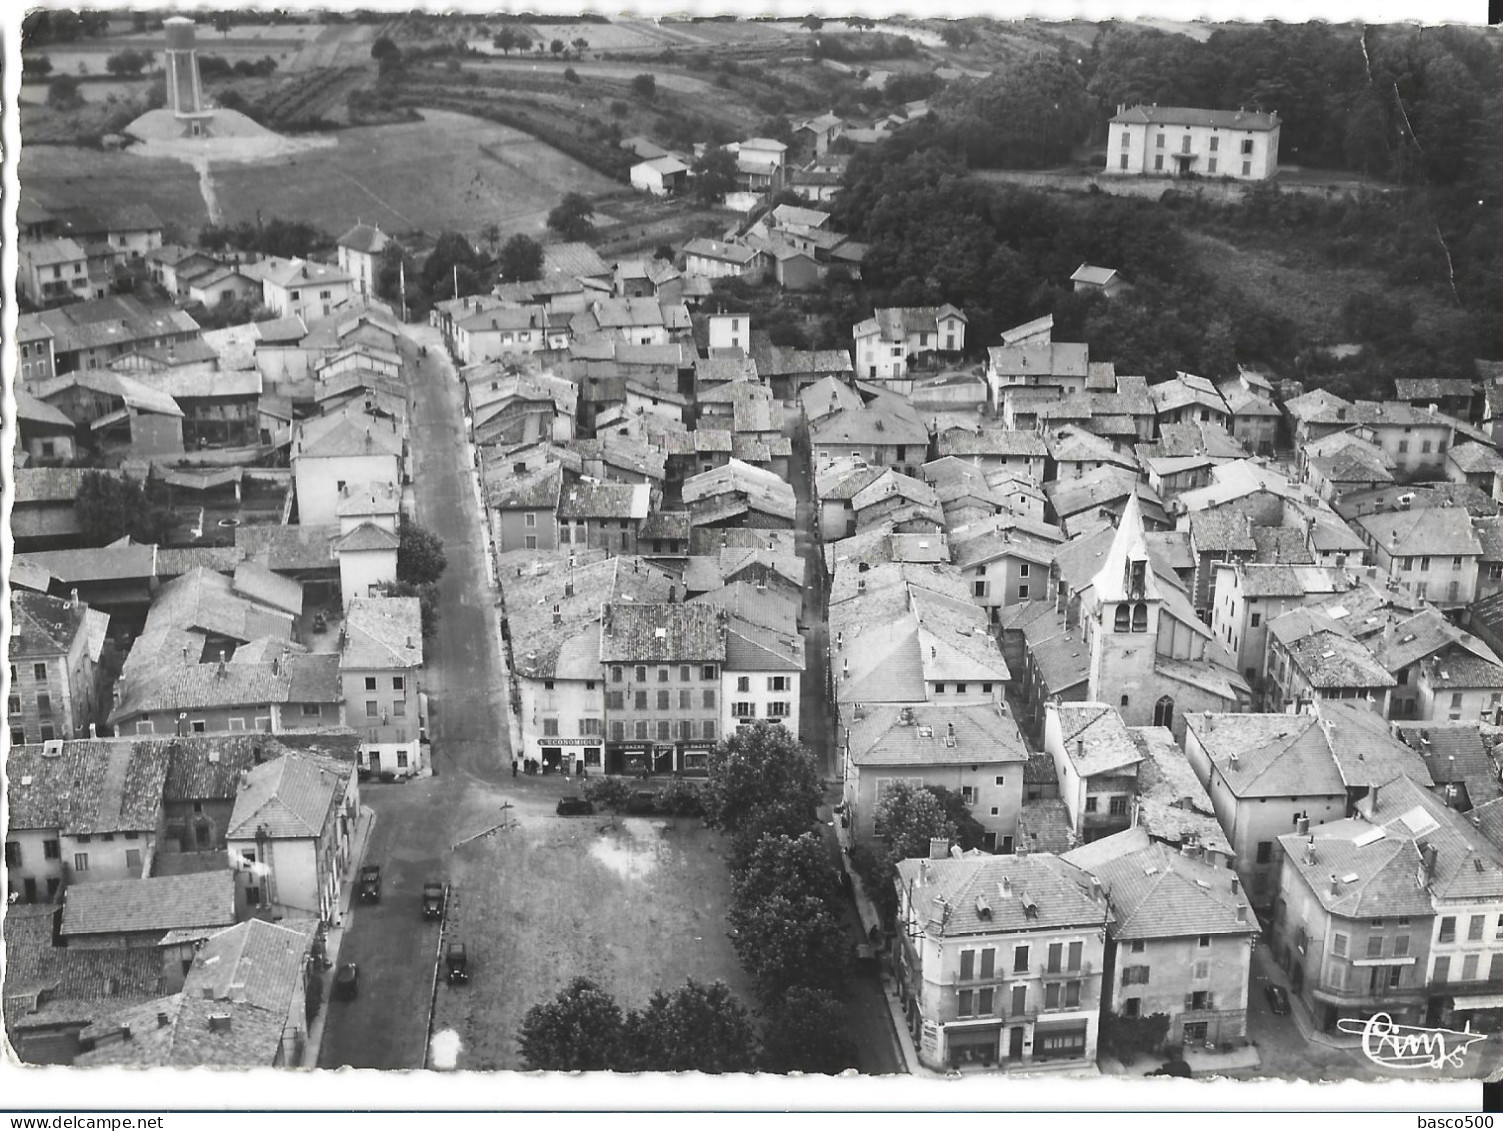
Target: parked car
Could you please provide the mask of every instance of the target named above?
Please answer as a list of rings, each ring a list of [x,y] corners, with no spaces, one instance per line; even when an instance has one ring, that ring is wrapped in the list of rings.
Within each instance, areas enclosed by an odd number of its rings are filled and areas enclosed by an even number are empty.
[[[465,944],[461,942],[450,942],[445,955],[446,975],[446,982],[451,985],[458,985],[467,984],[469,977]]]
[[[444,885],[440,882],[435,880],[431,880],[424,883],[422,891],[422,914],[424,919],[441,919],[444,913],[445,893]]]
[[[595,811],[593,803],[587,799],[574,796],[564,796],[558,802],[556,808],[557,815],[564,816],[591,815]]]
[[[655,812],[657,803],[657,796],[655,792],[647,790],[640,790],[632,792],[624,806],[624,810],[627,814],[636,815],[648,815]]]
[[[381,870],[379,865],[366,865],[361,868],[359,882],[359,896],[362,902],[379,902],[381,898]]]
[[[1172,1059],[1159,1068],[1147,1073],[1148,1076],[1163,1076],[1185,1078],[1191,1078],[1193,1073],[1188,1063],[1181,1059]]]
[[[1264,992],[1271,1012],[1277,1015],[1290,1014],[1291,1008],[1288,993],[1282,986],[1270,983],[1265,987]]]
[[[333,996],[338,999],[346,1000],[355,998],[358,993],[358,983],[359,971],[357,963],[346,963],[341,966],[335,976]]]

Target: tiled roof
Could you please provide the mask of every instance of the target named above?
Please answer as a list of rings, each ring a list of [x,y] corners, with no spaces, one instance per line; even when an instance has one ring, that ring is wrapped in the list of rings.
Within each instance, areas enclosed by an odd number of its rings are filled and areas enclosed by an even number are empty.
[[[805,668],[804,638],[796,633],[779,633],[752,620],[732,619],[727,624],[725,670],[733,672],[802,672]]]
[[[1455,782],[1465,787],[1468,804],[1475,809],[1503,796],[1496,770],[1477,724],[1430,722],[1393,723],[1395,735],[1420,754],[1435,785],[1440,788]]]
[[[1287,642],[1286,647],[1291,660],[1315,689],[1387,688],[1395,685],[1395,679],[1363,644],[1333,631],[1320,630],[1301,638]]]
[[[335,540],[331,544],[332,549],[336,554],[366,551],[396,551],[400,545],[400,539],[397,534],[370,522],[363,522]]]
[[[864,718],[851,724],[847,738],[850,759],[858,766],[912,766],[983,763],[1024,762],[1028,753],[1016,723],[998,707],[990,704],[949,705],[924,703],[904,707],[881,705],[867,708]]]
[[[920,924],[936,930],[945,938],[1025,932],[1072,927],[1098,929],[1112,917],[1104,898],[1093,898],[1085,873],[1054,855],[1032,851],[1026,855],[961,857],[938,860],[903,860],[898,865],[897,888],[912,899]],[[988,913],[984,919],[979,908],[985,906]]]
[[[1002,376],[1085,377],[1087,373],[1089,346],[1083,343],[1041,342],[1027,342],[1014,345],[993,346],[988,349],[989,371]]]
[[[747,622],[768,630],[783,638],[797,637],[798,633],[797,623],[800,611],[799,597],[771,588],[759,588],[754,583],[742,580],[729,583],[689,598],[690,602],[722,608],[730,615],[733,631],[738,622]]]
[[[1186,724],[1207,753],[1215,773],[1225,781],[1233,794],[1238,797],[1307,796],[1346,796],[1346,787],[1318,720],[1312,715],[1265,714],[1186,714]]]
[[[1120,112],[1111,119],[1111,123],[1180,126],[1195,126],[1254,131],[1270,131],[1280,124],[1278,114],[1243,110],[1223,110],[1138,104]]]
[[[1364,705],[1320,700],[1314,708],[1338,771],[1350,790],[1379,786],[1405,775],[1427,787],[1433,784],[1428,768],[1416,752],[1391,733],[1388,723],[1376,712]]]
[[[491,507],[500,510],[556,509],[563,484],[563,467],[557,464],[550,464],[516,477],[509,476],[488,481],[489,493],[488,502]]]
[[[1009,457],[1016,456],[1042,458],[1047,452],[1046,443],[1036,432],[993,428],[974,430],[956,427],[945,430],[935,439],[939,455],[970,456],[984,455]]]
[[[72,550],[57,550],[15,555],[16,559],[44,569],[64,585],[86,582],[140,580],[155,576],[155,545],[113,544],[107,547]]]
[[[71,936],[165,931],[182,928],[229,927],[235,922],[235,874],[225,865],[218,871],[172,876],[139,878],[69,885],[65,890],[61,934]]]
[[[1113,938],[1128,940],[1181,938],[1204,935],[1256,935],[1260,931],[1256,918],[1251,914],[1246,896],[1234,887],[1239,881],[1232,871],[1183,854],[1158,843],[1138,848],[1130,837],[1124,837],[1123,853],[1109,859],[1099,859],[1107,843],[1118,838],[1110,837],[1089,846],[1098,858],[1089,865],[1080,865],[1101,881],[1114,914]],[[1073,863],[1081,850],[1066,854],[1065,859]]]
[[[698,604],[632,604],[613,602],[605,607],[602,628],[600,658],[601,663],[676,662],[723,662],[726,656],[727,616],[721,609]]]
[[[391,242],[390,238],[377,227],[358,223],[338,239],[338,245],[354,251],[369,254],[378,254]]]
[[[233,585],[235,592],[249,599],[296,616],[300,616],[303,608],[303,588],[301,583],[275,573],[266,567],[254,561],[242,561],[235,567]]]
[[[1450,398],[1471,398],[1475,388],[1474,382],[1468,378],[1435,378],[1395,378],[1396,398],[1404,401],[1427,400],[1436,400]]]
[[[237,793],[232,814],[225,828],[225,837],[232,840],[254,839],[264,835],[276,839],[320,838],[333,807],[343,795],[353,766],[339,767],[332,763],[308,758],[295,754],[287,754],[253,767],[244,777],[244,787]]]
[[[810,444],[816,446],[854,444],[927,446],[929,429],[919,420],[899,410],[891,403],[874,402],[858,408],[847,408],[810,422]]]
[[[19,746],[11,748],[5,768],[11,827],[18,829],[57,829],[70,834],[155,830],[158,824],[168,763],[166,751],[154,745],[121,739],[62,741],[61,750],[50,754],[45,746]]]
[[[255,560],[278,572],[298,572],[337,568],[331,548],[332,541],[339,536],[338,524],[324,525],[261,525],[241,526],[235,530],[236,547],[245,558]]]
[[[1017,839],[1019,844],[1027,845],[1033,852],[1064,853],[1075,847],[1078,840],[1066,804],[1058,798],[1044,798],[1025,802],[1019,813]]]
[[[341,652],[341,666],[346,670],[414,668],[422,666],[424,653],[419,599],[415,597],[357,597],[350,603],[345,616],[344,641]]]
[[[1139,823],[1155,840],[1176,845],[1196,844],[1229,857],[1234,856],[1230,843],[1220,825],[1209,797],[1168,728],[1160,727],[1129,728],[1144,758],[1137,769],[1137,800],[1139,808]]]
[[[1080,778],[1120,772],[1143,761],[1143,754],[1115,708],[1099,703],[1060,703],[1048,705],[1048,710],[1057,714],[1065,755]]]
[[[1450,448],[1447,459],[1465,473],[1494,473],[1503,469],[1503,456],[1496,448],[1473,441],[1464,441]]]
[[[89,609],[86,605],[30,591],[11,590],[11,621],[8,654],[12,660],[31,657],[67,655],[79,632],[86,630],[90,612],[108,622],[108,616]]]
[[[300,422],[293,447],[293,458],[335,458],[383,454],[400,457],[404,444],[394,422],[369,416],[351,408]]]

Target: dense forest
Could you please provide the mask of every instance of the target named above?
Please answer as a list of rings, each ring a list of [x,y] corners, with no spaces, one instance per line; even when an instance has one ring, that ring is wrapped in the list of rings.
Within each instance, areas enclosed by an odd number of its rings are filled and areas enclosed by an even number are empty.
[[[1052,311],[1059,336],[1090,341],[1094,356],[1156,379],[1183,367],[1213,377],[1234,371],[1238,360],[1360,395],[1386,395],[1394,376],[1470,376],[1472,357],[1503,357],[1503,213],[1497,192],[1503,161],[1498,59],[1477,33],[1466,29],[1375,28],[1364,31],[1316,24],[1227,29],[1200,43],[1187,37],[1113,27],[1083,54],[1042,52],[990,79],[954,83],[932,101],[933,114],[851,160],[836,221],[871,244],[864,277],[876,305],[951,301],[971,313],[971,341],[992,342],[1001,328]],[[993,185],[967,175],[973,168],[1057,165],[1103,128],[1119,102],[1277,109],[1283,121],[1281,160],[1384,177],[1399,189],[1325,201],[1262,187],[1239,204],[1215,204],[1196,196],[1192,180],[1154,203],[1097,193],[1075,196]],[[1314,337],[1224,276],[1205,270],[1186,236],[1200,231],[1319,267],[1359,269],[1370,284],[1341,302],[1339,324]],[[1135,284],[1127,297],[1109,303],[1070,294],[1068,275],[1083,261],[1119,266]],[[1338,361],[1316,347],[1342,341],[1364,346],[1359,356]],[[1433,310],[1419,318],[1404,297],[1417,289],[1434,296]]]

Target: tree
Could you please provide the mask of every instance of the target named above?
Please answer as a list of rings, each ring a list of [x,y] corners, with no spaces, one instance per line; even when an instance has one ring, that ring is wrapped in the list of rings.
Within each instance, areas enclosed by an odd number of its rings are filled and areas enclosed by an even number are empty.
[[[556,56],[561,56],[566,49],[566,43],[561,39],[555,38],[550,43],[549,48],[552,54]]]
[[[727,917],[734,931],[733,943],[742,964],[752,978],[761,999],[770,1002],[794,986],[807,986],[835,991],[844,987],[851,947],[844,927],[829,906],[816,895],[792,892],[776,894],[749,904],[735,903]]]
[[[1101,1023],[1100,1042],[1102,1051],[1128,1065],[1140,1055],[1152,1055],[1162,1048],[1169,1032],[1171,1018],[1162,1013],[1131,1017],[1111,1012],[1104,1012]]]
[[[218,31],[224,39],[233,28],[233,16],[231,12],[226,11],[216,12],[213,18],[213,28]]]
[[[493,221],[483,226],[479,233],[479,238],[494,254],[500,244],[501,234],[499,225]]]
[[[518,50],[524,52],[530,49],[534,42],[533,37],[526,31],[518,30],[514,32],[515,44]]]
[[[576,977],[552,999],[532,1006],[522,1020],[518,1041],[523,1059],[528,1069],[543,1071],[608,1071],[619,1065],[623,1027],[622,1011],[612,996],[587,977]]]
[[[541,275],[544,255],[542,246],[536,241],[522,233],[517,233],[510,238],[501,249],[499,263],[501,278],[506,282],[523,282],[537,279]]]
[[[800,22],[800,26],[812,32],[817,32],[821,30],[824,25],[824,21],[818,16],[812,14],[807,16]]]
[[[673,248],[669,243],[658,244],[654,251],[654,259],[664,260],[670,263],[674,261],[676,254]]]
[[[656,80],[654,75],[649,73],[642,73],[633,77],[630,86],[632,92],[640,98],[647,101],[653,100],[656,94]]]
[[[48,83],[47,105],[59,108],[70,107],[82,101],[80,94],[80,84],[76,78],[68,74],[60,74]]]
[[[153,59],[151,53],[143,53],[132,50],[126,50],[109,56],[106,61],[106,69],[111,75],[122,76],[138,76]]]
[[[722,146],[705,150],[695,162],[691,170],[694,181],[694,193],[701,202],[709,204],[718,203],[735,187],[738,170],[737,157],[729,150]]]
[[[601,776],[590,778],[586,783],[582,791],[585,798],[599,807],[618,814],[625,806],[633,789],[622,778]]]
[[[449,231],[440,234],[421,271],[421,282],[424,293],[432,299],[456,297],[489,290],[490,285],[485,276],[485,261],[466,237],[458,232]],[[455,291],[456,277],[459,287]]]
[[[580,193],[570,191],[550,212],[547,219],[547,227],[558,232],[567,240],[576,241],[586,240],[595,234],[595,229],[592,219],[593,209],[589,198]]]
[[[576,58],[582,59],[583,53],[589,46],[588,40],[582,37],[578,37],[571,41],[571,45],[575,53]]]
[[[493,40],[493,46],[502,50],[504,54],[509,55],[510,50],[517,46],[517,40],[515,31],[509,27],[503,27]]]
[[[795,838],[783,835],[761,837],[733,877],[733,892],[737,904],[758,902],[781,892],[801,892],[816,896],[833,908],[839,901],[841,894],[836,871],[823,838],[813,832],[805,832]]]
[[[431,531],[413,521],[404,518],[400,525],[396,567],[398,580],[421,586],[435,584],[444,573],[447,563],[442,540]]]
[[[948,818],[939,799],[928,790],[899,781],[890,785],[878,803],[874,816],[877,836],[886,842],[888,856],[892,863],[906,859],[929,856],[931,838],[941,838],[949,842],[955,838],[955,826]]]
[[[572,67],[567,67],[563,72],[565,81],[570,83],[577,84],[581,82],[579,75]]]
[[[848,1023],[846,1011],[839,1001],[827,991],[806,987],[793,987],[765,1008],[762,1035],[762,1070],[782,1074],[793,1072],[836,1074],[856,1065],[853,1045],[844,1034]]]
[[[167,503],[165,488],[157,481],[143,482],[127,476],[117,476],[98,471],[87,471],[81,478],[78,493],[74,501],[74,511],[81,533],[90,545],[105,545],[127,535],[134,541],[147,544],[159,544],[165,541],[175,523],[175,518]]]
[[[732,833],[753,822],[761,812],[771,809],[788,811],[804,819],[804,830],[812,823],[822,792],[814,757],[784,728],[763,722],[739,728],[711,752],[706,790],[706,812],[712,823]]]
[[[748,1012],[721,980],[706,984],[691,979],[670,994],[659,990],[652,995],[646,1008],[626,1015],[621,1046],[626,1063],[619,1067],[636,1071],[663,1072],[695,1071],[709,1073],[750,1072],[756,1069],[758,1057],[757,1035]]]
[[[970,806],[959,792],[939,786],[925,786],[926,790],[934,796],[939,803],[945,817],[954,828],[954,838],[963,851],[982,848],[987,830],[975,817]]]
[[[22,59],[22,70],[23,76],[34,78],[43,78],[52,71],[52,65],[50,58],[45,55],[25,55]]]

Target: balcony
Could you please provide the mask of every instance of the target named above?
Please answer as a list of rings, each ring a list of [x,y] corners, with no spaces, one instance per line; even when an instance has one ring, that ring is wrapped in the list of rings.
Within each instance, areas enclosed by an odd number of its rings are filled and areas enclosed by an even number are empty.
[[[1060,980],[1091,977],[1094,972],[1092,960],[1084,960],[1078,968],[1052,967],[1047,963],[1040,963],[1037,968],[1037,976],[1047,980]]]

